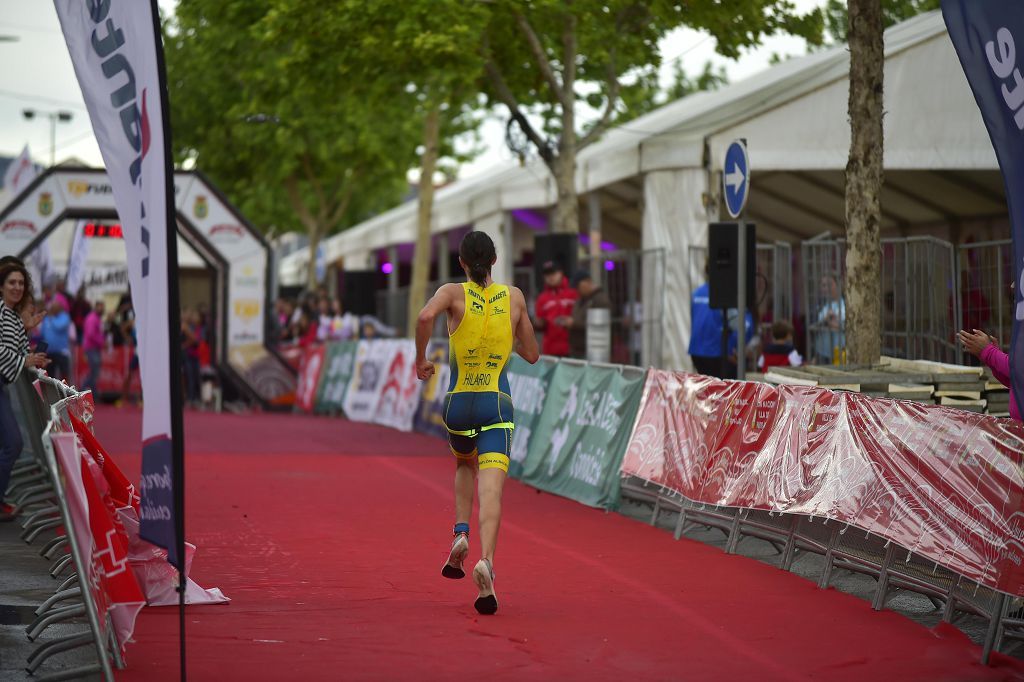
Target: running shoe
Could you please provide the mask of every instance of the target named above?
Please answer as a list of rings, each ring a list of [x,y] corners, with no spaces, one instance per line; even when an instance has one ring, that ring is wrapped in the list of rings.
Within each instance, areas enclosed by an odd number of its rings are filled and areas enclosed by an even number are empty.
[[[442,576],[451,579],[460,579],[465,577],[465,571],[463,567],[463,562],[468,554],[469,548],[468,533],[459,532],[455,535],[448,559],[442,568]]]
[[[482,558],[476,565],[473,571],[473,577],[475,582],[479,589],[479,594],[474,604],[475,608],[480,614],[487,615],[492,615],[497,612],[498,604],[493,584],[495,575],[490,561]]]

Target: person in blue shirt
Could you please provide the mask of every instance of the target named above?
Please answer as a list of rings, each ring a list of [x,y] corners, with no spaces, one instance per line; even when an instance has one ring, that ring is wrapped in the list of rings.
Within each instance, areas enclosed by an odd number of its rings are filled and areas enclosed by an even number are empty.
[[[69,330],[71,323],[70,315],[59,297],[53,297],[50,304],[49,313],[43,320],[41,327],[42,340],[47,344],[46,354],[52,361],[48,371],[54,378],[62,380],[70,380],[70,341]]]
[[[709,308],[709,284],[705,283],[693,292],[691,308],[692,329],[688,352],[698,373],[719,378],[727,379],[736,378],[736,362],[738,339],[737,326],[738,310],[728,309],[728,317],[731,330],[727,344],[728,366],[723,368],[722,355],[722,335],[725,322],[722,310]],[[753,336],[753,315],[746,311],[745,337],[748,342]]]

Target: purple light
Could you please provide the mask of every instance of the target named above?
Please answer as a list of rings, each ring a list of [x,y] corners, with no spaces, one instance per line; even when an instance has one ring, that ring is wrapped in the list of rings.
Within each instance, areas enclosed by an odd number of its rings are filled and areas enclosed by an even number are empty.
[[[538,212],[527,209],[516,209],[511,211],[512,217],[534,230],[543,230],[547,229],[547,220],[546,216]]]
[[[391,274],[393,271],[393,267],[392,263],[388,262],[384,262],[381,266],[381,271],[385,274]]]
[[[615,263],[611,260],[606,260],[604,264],[606,271],[611,271],[615,269]]]

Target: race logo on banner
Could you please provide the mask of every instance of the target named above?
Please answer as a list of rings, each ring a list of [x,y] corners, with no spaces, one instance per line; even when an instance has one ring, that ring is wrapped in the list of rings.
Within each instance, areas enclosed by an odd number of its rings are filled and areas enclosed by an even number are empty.
[[[451,373],[447,342],[431,342],[427,352],[427,358],[434,364],[435,372],[423,385],[414,421],[414,427],[416,431],[447,438],[448,434],[444,421],[444,409]]]
[[[389,340],[375,342],[393,345],[394,350],[387,368],[374,420],[377,423],[403,431],[411,431],[414,417],[419,401],[420,385],[415,370],[415,342],[411,340]]]
[[[181,543],[175,515],[174,447],[171,442],[174,405],[171,396],[170,338],[177,344],[178,328],[172,330],[171,317],[178,315],[169,306],[170,287],[176,286],[176,244],[168,218],[173,187],[164,128],[166,108],[161,75],[162,49],[155,3],[120,0],[88,3],[77,0],[54,0],[59,19],[110,181],[123,231],[138,338],[138,351],[144,398],[141,529],[142,537],[168,550],[170,563],[183,570],[183,557],[176,556]]]
[[[619,500],[621,460],[628,445],[632,425],[640,403],[643,385],[642,373],[628,379],[614,369],[558,363],[548,385],[543,409],[535,424],[527,456],[522,465],[521,480],[535,487],[568,497],[587,505],[609,509],[617,507]]]
[[[1024,186],[1024,93],[1021,74],[1024,70],[1024,3],[1001,0],[941,0],[942,12],[949,33],[988,130],[1003,176],[1010,216],[1014,256],[1013,270],[1016,304],[1010,353],[1012,389],[1017,405],[1024,405],[1024,286]]]

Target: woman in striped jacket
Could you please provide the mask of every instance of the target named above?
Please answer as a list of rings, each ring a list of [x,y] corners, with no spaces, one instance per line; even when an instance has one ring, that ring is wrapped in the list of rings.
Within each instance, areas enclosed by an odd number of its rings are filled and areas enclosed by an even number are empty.
[[[49,363],[44,353],[30,353],[25,323],[19,313],[31,285],[31,280],[24,266],[17,262],[8,262],[0,267],[0,521],[9,521],[14,519],[14,508],[3,502],[14,464],[22,452],[23,444],[20,427],[15,417],[7,384],[11,384],[25,367],[42,367]],[[35,316],[27,323],[33,326],[38,323],[42,316]]]

